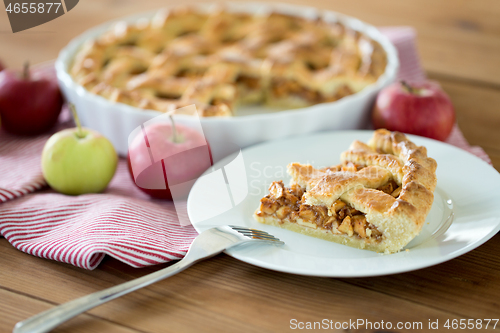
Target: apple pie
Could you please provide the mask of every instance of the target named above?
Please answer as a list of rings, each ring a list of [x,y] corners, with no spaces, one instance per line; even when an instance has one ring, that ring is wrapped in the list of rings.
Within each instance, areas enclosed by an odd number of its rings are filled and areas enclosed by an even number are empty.
[[[69,70],[75,81],[91,92],[102,96],[112,101],[128,104],[136,107],[164,112],[195,103],[201,116],[232,116],[238,105],[247,104],[260,104],[288,108],[296,108],[337,100],[345,96],[358,92],[376,81],[385,70],[387,62],[386,54],[380,44],[363,34],[347,27],[340,22],[327,21],[318,14],[317,19],[312,20],[273,11],[259,15],[232,12],[222,9],[207,13],[186,6],[158,13],[150,20],[142,20],[135,23],[120,22],[111,30],[86,43],[76,54]]]
[[[276,181],[271,184],[268,195],[261,199],[260,205],[254,215],[257,221],[276,226],[307,235],[363,249],[386,253],[398,252],[406,246],[420,231],[433,203],[433,194],[436,184],[436,172],[437,164],[434,159],[428,157],[426,148],[412,143],[404,134],[385,130],[377,130],[368,144],[355,140],[348,150],[341,154],[341,165],[318,169],[311,166],[297,163],[289,164],[287,170],[292,180],[288,187],[281,181]]]

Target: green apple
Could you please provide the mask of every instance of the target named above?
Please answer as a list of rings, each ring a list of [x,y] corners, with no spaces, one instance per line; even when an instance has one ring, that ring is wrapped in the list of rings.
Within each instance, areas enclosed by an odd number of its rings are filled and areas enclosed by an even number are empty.
[[[61,193],[71,195],[78,195],[88,193],[98,193],[103,191],[108,185],[115,173],[117,166],[118,159],[116,151],[110,141],[97,132],[86,128],[81,128],[77,120],[78,128],[72,128],[63,130],[52,135],[46,143],[43,150],[41,162],[43,174],[48,184],[55,190]]]

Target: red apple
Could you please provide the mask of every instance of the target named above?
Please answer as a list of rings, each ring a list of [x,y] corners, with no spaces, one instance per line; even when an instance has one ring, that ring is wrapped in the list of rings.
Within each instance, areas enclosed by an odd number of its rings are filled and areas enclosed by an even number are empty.
[[[212,165],[212,159],[210,149],[203,135],[193,129],[167,122],[150,124],[133,139],[129,147],[128,156],[128,165],[131,176],[136,186],[152,197],[162,199],[182,198],[187,196],[194,180]]]
[[[446,93],[441,89],[440,85],[434,82],[426,82],[410,85],[403,81],[392,84],[381,91],[377,97],[372,116],[373,124],[375,128],[385,128],[392,131],[398,131],[406,133],[419,135],[443,141],[447,139],[450,134],[455,122],[455,114],[453,106],[450,99]]]
[[[27,64],[23,73],[18,73],[14,71],[7,69],[0,72],[0,117],[2,120],[2,127],[7,131],[14,134],[25,135],[34,135],[42,133],[51,128],[56,122],[61,111],[63,103],[63,99],[56,81],[35,75],[30,75]]]

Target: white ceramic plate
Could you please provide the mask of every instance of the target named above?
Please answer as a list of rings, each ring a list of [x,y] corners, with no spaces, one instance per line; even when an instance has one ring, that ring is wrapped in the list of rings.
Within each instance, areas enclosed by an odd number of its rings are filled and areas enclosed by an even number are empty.
[[[276,236],[285,242],[285,246],[279,247],[268,245],[245,245],[228,250],[227,254],[245,262],[273,270],[304,275],[331,277],[360,277],[384,275],[405,272],[435,265],[457,257],[478,247],[496,234],[500,229],[500,174],[492,167],[478,158],[458,148],[433,140],[415,136],[409,136],[416,144],[427,146],[428,154],[438,162],[437,176],[438,180],[433,206],[421,233],[400,253],[385,255],[365,250],[360,250],[258,223],[253,219],[252,215],[263,195],[267,194],[267,189],[271,181],[282,179],[287,183],[286,165],[291,162],[310,163],[317,167],[338,164],[341,152],[347,149],[351,142],[356,139],[367,142],[372,135],[372,131],[343,131],[318,134],[271,142],[244,149],[238,157],[227,158],[216,164],[209,176],[221,175],[221,170],[225,170],[225,178],[229,185],[217,186],[217,176],[207,182],[205,177],[200,178],[193,187],[188,200],[188,214],[198,233],[216,225],[240,225],[264,230]],[[221,203],[232,197],[230,206]]]

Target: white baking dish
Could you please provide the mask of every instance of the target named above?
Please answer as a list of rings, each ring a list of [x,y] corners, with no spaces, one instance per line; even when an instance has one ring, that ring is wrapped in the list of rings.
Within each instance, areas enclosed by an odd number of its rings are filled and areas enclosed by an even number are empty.
[[[368,123],[369,110],[377,93],[395,80],[399,66],[397,51],[390,41],[374,27],[354,18],[330,11],[323,11],[311,7],[283,4],[255,3],[227,3],[227,9],[235,12],[258,13],[273,10],[312,19],[319,14],[327,21],[334,22],[339,21],[348,27],[361,32],[381,44],[387,55],[387,66],[385,71],[376,82],[357,93],[343,98],[335,102],[319,104],[309,107],[287,111],[273,112],[264,106],[258,108],[258,114],[253,114],[240,110],[245,115],[229,118],[200,118],[203,130],[213,150],[214,159],[218,160],[237,149],[265,141],[325,130],[342,130],[362,128]],[[62,90],[67,99],[76,105],[82,124],[103,134],[112,142],[120,155],[125,156],[127,152],[129,134],[137,127],[161,113],[151,110],[144,110],[124,104],[111,102],[103,97],[91,93],[75,82],[67,71],[74,56],[84,42],[100,35],[109,29],[117,21],[112,21],[89,30],[71,41],[60,53],[56,63],[57,76]],[[152,17],[155,12],[149,12],[122,19],[129,22]],[[189,126],[194,120],[188,116],[177,116],[178,122]],[[212,6],[199,4],[201,10],[208,11],[212,10]]]

